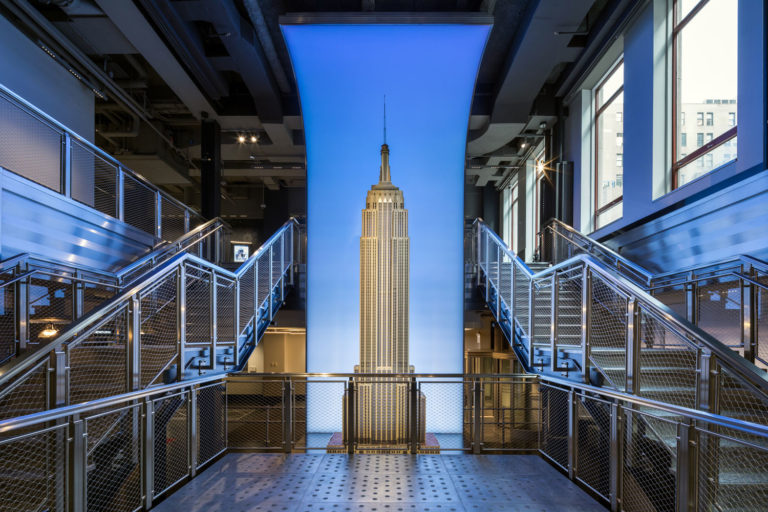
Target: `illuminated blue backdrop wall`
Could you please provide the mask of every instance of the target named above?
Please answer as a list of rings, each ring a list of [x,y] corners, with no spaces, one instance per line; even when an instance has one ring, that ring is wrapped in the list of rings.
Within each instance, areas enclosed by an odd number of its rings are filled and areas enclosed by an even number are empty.
[[[359,239],[366,192],[378,179],[382,133],[382,98],[387,97],[387,139],[391,153],[392,182],[403,190],[409,215],[410,251],[410,361],[416,372],[462,372],[463,347],[463,190],[466,131],[475,78],[489,28],[485,25],[283,25],[299,88],[307,150],[308,208],[307,369],[311,372],[351,372],[359,360]],[[310,402],[310,430],[327,431],[338,429],[340,425],[323,424],[319,416],[314,418]],[[336,402],[323,399],[324,417],[331,423],[341,419],[341,402],[339,398],[337,415],[326,410]],[[438,407],[436,396],[431,407]]]

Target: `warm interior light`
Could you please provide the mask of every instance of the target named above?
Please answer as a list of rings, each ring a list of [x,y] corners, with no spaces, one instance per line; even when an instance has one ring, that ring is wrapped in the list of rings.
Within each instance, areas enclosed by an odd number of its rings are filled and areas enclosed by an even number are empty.
[[[520,145],[520,147],[524,149],[526,146],[527,145],[526,142],[522,142]]]
[[[246,137],[243,135],[239,135],[237,139],[239,143],[244,143],[246,141]]]
[[[51,322],[46,327],[39,335],[40,338],[49,338],[55,336],[58,332],[58,331]]]
[[[251,143],[256,143],[258,141],[258,137],[254,135],[251,135],[250,140]]]

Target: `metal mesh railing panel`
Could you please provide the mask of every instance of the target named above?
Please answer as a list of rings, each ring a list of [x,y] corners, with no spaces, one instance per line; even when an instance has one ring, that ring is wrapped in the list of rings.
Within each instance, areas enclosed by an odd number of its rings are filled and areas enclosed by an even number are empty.
[[[564,469],[568,468],[568,423],[569,393],[561,389],[545,385],[541,385],[541,451]]]
[[[236,289],[235,282],[218,276],[216,282],[217,304],[217,335],[218,341],[226,342],[231,341],[235,341],[237,337],[235,326],[235,297]]]
[[[743,354],[741,335],[741,315],[742,309],[741,282],[739,278],[731,276],[727,276],[700,282],[697,288],[698,302],[697,326],[702,329],[722,343],[732,348],[739,349]]]
[[[144,387],[157,382],[161,373],[173,360],[177,354],[178,329],[176,277],[175,272],[163,277],[158,285],[142,294],[140,300],[141,316],[140,320],[141,332],[140,336],[141,352],[140,356],[141,366],[141,386]]]
[[[71,182],[72,198],[101,212],[112,217],[117,217],[118,179],[118,169],[116,165],[106,160],[78,142],[73,141],[71,146],[72,150],[71,157]]]
[[[154,498],[156,498],[188,475],[190,469],[188,448],[189,444],[188,427],[188,394],[184,392],[179,394],[161,398],[153,401],[154,415],[154,467],[153,471],[154,483]]]
[[[755,306],[756,314],[756,331],[757,345],[755,350],[756,356],[756,364],[764,368],[768,368],[768,288],[758,287],[756,288],[756,302]],[[768,275],[764,274],[760,274],[755,278],[758,282],[768,287]]]
[[[515,269],[514,298],[514,314],[523,329],[528,330],[529,308],[530,281],[524,270],[519,267]]]
[[[136,510],[141,507],[141,482],[140,457],[141,439],[140,406],[136,405],[90,418],[85,419],[88,443],[86,479],[87,483],[87,511],[104,511],[127,512]]]
[[[126,174],[123,183],[124,221],[129,224],[147,233],[154,235],[156,231],[156,192],[138,180]]]
[[[294,440],[296,448],[319,449],[327,449],[332,452],[346,450],[346,443],[342,436],[344,421],[346,416],[345,409],[347,397],[346,392],[346,381],[308,379],[303,382],[294,382]]]
[[[535,345],[549,346],[551,339],[552,317],[551,318],[552,306],[552,283],[551,279],[545,279],[534,282],[533,293],[534,314],[532,338]]]
[[[12,284],[0,288],[0,364],[8,359],[15,354],[16,350],[15,342],[16,338],[16,316],[15,295],[16,285]],[[0,274],[0,280],[5,281],[13,277],[13,272],[8,272]]]
[[[43,331],[51,327],[58,329],[74,320],[73,293],[73,282],[68,279],[37,274],[29,279],[29,340],[32,345],[44,342],[51,338],[43,335]]]
[[[5,386],[0,392],[0,420],[39,412],[47,409],[48,403],[48,361],[44,360],[35,366],[31,370]]]
[[[66,466],[67,440],[67,425],[60,425],[27,435],[0,441],[0,511],[12,512],[46,511],[51,512],[67,510],[66,501],[66,483],[63,470]]]
[[[576,442],[577,446],[576,471],[576,477],[591,488],[606,500],[610,498],[610,436],[611,404],[605,401],[584,396],[578,396],[577,403],[577,413]]]
[[[255,268],[250,268],[242,274],[239,283],[239,332],[243,331],[254,315],[254,284]],[[259,261],[259,265],[263,266],[263,261]]]
[[[725,429],[718,433],[712,432],[702,429],[699,433],[698,441],[699,453],[698,459],[699,463],[697,479],[699,511],[764,511],[768,498],[768,477],[765,470],[768,466],[768,442],[764,439]]]
[[[626,359],[625,355],[627,331],[627,298],[613,290],[612,286],[599,277],[593,274],[592,279],[592,294],[591,307],[589,311],[589,320],[590,356],[591,360],[601,371],[614,388],[622,391],[626,390]]]
[[[270,277],[269,262],[269,250],[258,260],[257,274],[258,296],[258,302],[257,306],[261,307],[269,297],[272,289]]]
[[[227,429],[228,447],[238,449],[274,449],[283,447],[283,427],[284,415],[283,382],[278,380],[260,379],[252,380],[235,380],[227,383]]]
[[[670,329],[653,315],[642,309],[640,313],[641,334],[639,390],[638,395],[660,401],[692,408],[696,406],[695,390],[696,386],[697,350],[686,339]]]
[[[677,461],[676,446],[676,424],[657,417],[636,412],[625,411],[624,434],[621,443],[623,447],[623,472],[622,511],[676,511],[676,491],[675,474]]]
[[[222,383],[199,387],[196,391],[197,396],[198,452],[198,467],[208,462],[226,449],[227,436],[226,397],[226,384]]]
[[[470,447],[463,438],[455,433],[464,427],[462,420],[464,411],[463,404],[469,403],[465,393],[468,386],[463,380],[459,381],[444,380],[440,381],[419,380],[418,385],[417,402],[415,406],[417,417],[416,425],[419,451],[423,453],[442,453],[466,449]],[[407,408],[412,408],[410,393],[410,386],[408,380],[403,380],[391,392],[397,389],[405,393],[406,411],[400,415],[406,422],[406,431],[404,437],[408,441],[410,433],[409,421],[410,416]]]
[[[173,241],[184,235],[185,231],[185,211],[181,206],[176,203],[171,201],[163,196],[161,207],[161,234],[163,239],[169,241]]]
[[[558,290],[557,343],[558,347],[567,346],[580,346],[582,331],[582,278],[583,268],[579,267],[560,276],[558,280]]]
[[[499,294],[502,299],[504,304],[506,304],[508,308],[512,308],[512,269],[514,264],[509,256],[503,253],[502,256],[499,279]]]
[[[534,450],[539,448],[540,409],[539,405],[540,399],[538,383],[530,381],[517,381],[484,379],[482,383],[482,442],[484,448],[495,450]],[[473,419],[471,414],[465,414],[465,437],[471,436],[471,424]],[[473,392],[469,384],[464,393]]]
[[[719,374],[719,388],[717,392],[719,407],[719,414],[763,425],[768,425],[768,398],[765,394],[755,391],[743,384],[741,380],[733,373],[727,369],[721,367]]]
[[[14,103],[3,95],[0,99],[0,155],[0,166],[33,181],[61,193],[62,145],[62,133]],[[28,151],[33,147],[35,151]]]
[[[651,294],[657,299],[683,318],[687,318],[687,308],[686,291],[684,285],[675,285],[673,286],[666,286],[654,289],[653,289]]]
[[[67,347],[69,366],[69,403],[74,404],[127,392],[127,310],[123,308],[98,325],[88,336],[80,339],[73,344]]]
[[[117,288],[86,283],[83,289],[83,315],[84,315],[113,297],[116,294]]]
[[[212,318],[211,314],[212,304],[211,297],[212,291],[212,275],[209,271],[190,265],[186,265],[186,339],[187,343],[212,343]]]
[[[276,239],[272,246],[272,285],[276,286],[283,272],[281,256],[282,256],[282,245],[283,237],[282,235],[277,239]]]

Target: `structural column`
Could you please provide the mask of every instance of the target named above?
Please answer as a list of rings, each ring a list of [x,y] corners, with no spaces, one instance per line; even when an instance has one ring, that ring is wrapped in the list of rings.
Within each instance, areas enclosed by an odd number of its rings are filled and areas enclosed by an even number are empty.
[[[221,192],[220,188],[221,176],[221,131],[217,120],[203,119],[201,125],[201,210],[204,217],[210,219],[220,216],[220,200]]]

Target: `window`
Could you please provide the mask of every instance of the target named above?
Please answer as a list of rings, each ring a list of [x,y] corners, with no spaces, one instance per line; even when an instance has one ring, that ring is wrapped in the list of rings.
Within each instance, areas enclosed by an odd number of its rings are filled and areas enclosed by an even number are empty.
[[[594,192],[595,228],[597,229],[621,217],[623,212],[623,152],[617,152],[616,147],[623,147],[623,95],[624,75],[623,60],[610,70],[599,83],[594,92],[595,118],[594,124],[595,140],[595,187]]]
[[[672,118],[673,126],[672,189],[677,188],[737,157],[737,126],[736,109],[731,107],[726,119],[720,105],[737,105],[737,56],[738,24],[737,17],[738,3],[731,0],[671,0],[673,4],[673,32],[672,45],[673,73],[672,82],[673,104]],[[696,126],[707,126],[710,131],[696,133],[696,149],[691,151],[686,150],[687,140],[682,128],[685,124],[685,111],[696,112]],[[725,144],[732,148],[727,154],[723,151]]]

